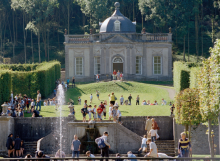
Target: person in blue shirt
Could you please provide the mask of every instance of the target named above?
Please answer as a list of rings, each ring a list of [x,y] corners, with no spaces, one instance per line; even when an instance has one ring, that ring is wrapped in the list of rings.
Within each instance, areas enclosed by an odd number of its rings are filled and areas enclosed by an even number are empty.
[[[129,158],[136,158],[136,156],[130,151],[127,153],[128,157]],[[130,161],[137,161],[137,159],[129,159],[131,160],[127,160]]]

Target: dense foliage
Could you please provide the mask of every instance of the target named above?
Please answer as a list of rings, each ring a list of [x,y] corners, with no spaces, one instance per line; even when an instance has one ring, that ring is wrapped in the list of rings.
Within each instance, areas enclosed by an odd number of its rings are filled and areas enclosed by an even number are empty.
[[[10,93],[12,90],[14,94],[27,94],[27,96],[36,99],[36,94],[37,90],[40,90],[41,94],[44,98],[50,94],[52,94],[51,93],[55,87],[55,81],[60,78],[60,74],[61,66],[59,62],[55,61],[50,61],[52,62],[45,62],[37,65],[35,70],[29,71],[12,71],[2,70],[0,73],[0,78],[1,76],[0,83],[0,104],[4,102],[4,101],[8,101],[10,97]],[[8,65],[9,68],[14,65]],[[23,66],[27,66],[29,65],[25,65]]]
[[[0,73],[0,90],[1,88],[0,93],[0,104],[1,106],[4,102],[8,101],[9,97],[10,99],[11,87],[11,71],[7,70],[1,70]]]
[[[193,88],[193,89],[188,88],[184,90],[180,92],[179,92],[175,98],[175,108],[174,112],[175,116],[175,119],[178,124],[187,125],[194,125],[198,124],[202,122],[202,117],[200,113],[199,102],[199,93],[198,89]]]
[[[60,61],[64,65],[64,48],[63,44],[64,38],[64,29],[67,29],[69,34],[80,34],[89,33],[89,29],[92,28],[94,33],[99,31],[99,27],[98,22],[102,22],[114,12],[114,1],[106,0],[5,0],[0,1],[0,56],[9,57],[13,58],[13,63],[36,62],[47,60],[56,59]],[[220,29],[218,28],[220,20],[219,13],[220,12],[218,0],[177,0],[173,1],[169,0],[118,0],[121,5],[121,12],[132,21],[137,21],[137,32],[141,33],[142,27],[145,27],[147,32],[154,33],[167,33],[170,26],[172,29],[174,46],[173,53],[177,55],[183,53],[183,61],[187,53],[199,56],[209,56],[209,47],[212,47],[216,38],[219,38]]]
[[[197,80],[197,76],[194,74],[197,74],[201,67],[199,67],[203,64],[197,63],[190,63],[178,61],[174,62],[174,68],[173,75],[174,87],[177,93],[187,88],[191,87],[195,87],[195,84],[198,83]]]
[[[6,70],[6,69],[14,71],[32,71],[36,69],[36,67],[40,64],[35,63],[37,64],[0,64],[0,69],[2,70]]]

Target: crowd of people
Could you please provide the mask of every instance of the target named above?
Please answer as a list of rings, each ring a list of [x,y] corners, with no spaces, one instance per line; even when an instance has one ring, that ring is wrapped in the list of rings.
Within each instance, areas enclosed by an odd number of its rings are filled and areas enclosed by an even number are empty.
[[[7,113],[6,111],[7,116],[16,117],[24,117],[24,113],[32,113],[32,116],[38,116],[41,110],[41,94],[39,90],[37,92],[37,99],[35,100],[29,97],[25,94],[22,96],[21,94],[13,95],[13,92],[11,92],[10,100],[6,102],[5,102],[7,106]]]

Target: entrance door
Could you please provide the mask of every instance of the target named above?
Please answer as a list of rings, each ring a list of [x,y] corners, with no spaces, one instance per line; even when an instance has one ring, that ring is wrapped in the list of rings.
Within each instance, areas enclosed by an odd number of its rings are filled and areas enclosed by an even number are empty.
[[[115,69],[117,73],[118,71],[118,70],[123,73],[123,63],[113,63],[113,72]]]

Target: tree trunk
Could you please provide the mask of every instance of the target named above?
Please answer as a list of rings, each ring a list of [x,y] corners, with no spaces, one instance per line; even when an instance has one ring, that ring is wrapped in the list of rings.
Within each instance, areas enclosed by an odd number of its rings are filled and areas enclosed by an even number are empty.
[[[211,22],[212,26],[212,44],[214,47],[214,33],[215,35],[214,26],[214,15],[211,20],[212,24]]]
[[[198,29],[199,31],[198,26],[198,13],[195,13],[195,30],[196,44],[196,50],[197,62],[198,60],[199,53],[198,42]]]
[[[38,46],[39,58],[39,63],[41,63],[40,48],[40,31],[38,31]]]
[[[191,143],[191,125],[189,125],[189,140]],[[190,150],[189,155],[189,157],[192,157],[192,152]],[[192,147],[192,144],[191,145]]]
[[[48,32],[48,37],[47,35],[48,41],[48,62],[49,60],[49,29]]]
[[[185,61],[185,34],[184,36],[184,41],[183,54],[183,61]]]
[[[24,47],[25,61],[25,65],[26,63],[26,39],[25,26],[25,16],[26,18],[25,13],[23,10],[23,28],[24,42]]]
[[[69,29],[70,26],[69,24],[70,18],[70,14],[69,5],[69,1],[71,0],[68,0],[68,36],[69,34],[70,27]],[[49,60],[48,59],[48,61],[49,61]]]
[[[186,125],[185,124],[185,128],[186,138],[188,138],[188,127],[190,126]]]
[[[31,43],[32,55],[32,63],[34,63],[34,58],[33,45],[33,34],[32,36],[33,32],[31,30]]]
[[[189,40],[189,26],[188,29],[188,63],[189,61],[189,43],[190,45]]]
[[[220,112],[218,118],[219,128],[219,132],[218,132],[220,135]],[[220,138],[219,140],[219,148],[220,146]],[[219,149],[219,155],[220,153],[220,147]]]
[[[213,144],[211,136],[211,121],[213,120],[209,119],[208,122],[208,138],[210,153],[212,158],[214,158],[214,151]]]
[[[134,0],[133,1],[133,21],[135,21],[135,9]]]
[[[13,13],[13,61],[15,64],[15,38],[16,40],[15,31],[15,18],[14,18],[15,16],[14,12],[16,11],[12,11]]]

